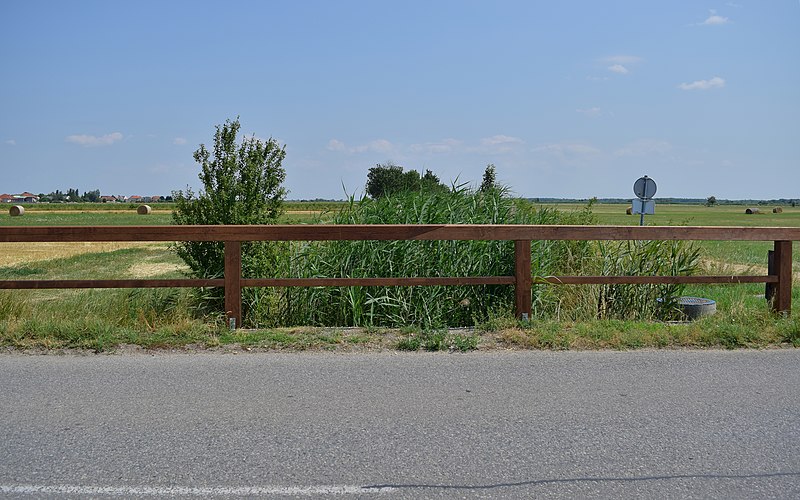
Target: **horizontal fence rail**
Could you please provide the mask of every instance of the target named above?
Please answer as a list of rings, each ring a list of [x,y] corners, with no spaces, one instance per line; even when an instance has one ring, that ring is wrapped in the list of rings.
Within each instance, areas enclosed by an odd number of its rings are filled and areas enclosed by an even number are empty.
[[[531,288],[533,284],[671,284],[766,283],[773,310],[788,314],[791,308],[792,262],[792,241],[800,240],[800,228],[774,227],[644,226],[503,225],[324,225],[265,225],[163,226],[74,226],[0,227],[0,242],[109,242],[150,241],[216,241],[225,243],[225,270],[223,279],[205,279],[34,280],[0,280],[0,289],[126,288],[187,287],[225,287],[226,314],[231,325],[241,325],[241,287],[251,287],[491,285],[511,285],[515,287],[517,317],[529,317],[531,310]],[[372,278],[242,278],[241,273],[241,243],[249,241],[340,241],[345,240],[497,240],[514,241],[515,267],[513,276]],[[754,276],[559,276],[531,277],[531,240],[615,240],[774,241],[768,275]]]

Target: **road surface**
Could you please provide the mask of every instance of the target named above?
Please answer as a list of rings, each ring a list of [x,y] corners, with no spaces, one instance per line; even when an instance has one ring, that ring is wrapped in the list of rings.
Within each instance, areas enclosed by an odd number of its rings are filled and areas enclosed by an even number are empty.
[[[800,349],[755,351],[501,352],[460,354],[394,353],[352,354],[299,353],[78,355],[0,355],[0,498],[203,498],[306,497],[369,498],[631,498],[800,498]]]

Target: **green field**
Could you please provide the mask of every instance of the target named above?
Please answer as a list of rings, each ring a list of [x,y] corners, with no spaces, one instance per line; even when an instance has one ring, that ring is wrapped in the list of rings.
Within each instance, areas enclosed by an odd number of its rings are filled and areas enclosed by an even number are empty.
[[[0,344],[20,348],[50,348],[73,347],[106,350],[124,342],[150,347],[193,345],[212,346],[232,344],[272,349],[295,349],[318,348],[348,349],[365,346],[384,348],[433,345],[450,346],[533,348],[628,348],[644,346],[760,346],[800,342],[800,328],[795,320],[776,318],[769,313],[763,297],[764,285],[689,286],[685,294],[712,298],[718,302],[718,315],[695,323],[682,325],[603,321],[564,323],[557,320],[521,325],[508,318],[496,318],[464,338],[410,329],[401,332],[372,329],[357,332],[308,328],[229,333],[218,319],[193,314],[188,290],[86,290],[0,291]],[[183,266],[167,244],[43,244],[1,243],[0,248],[0,279],[162,278],[183,276]],[[135,206],[122,205],[95,210],[93,206],[43,205],[28,205],[22,217],[11,217],[5,209],[0,215],[0,225],[151,225],[172,223],[169,206],[155,206],[152,215],[137,215]],[[756,226],[800,226],[800,208],[783,207],[783,213],[773,214],[770,207],[761,207],[763,214],[745,215],[745,206],[658,205],[656,215],[646,217],[647,225]],[[707,274],[764,274],[770,242],[700,242]],[[342,204],[319,202],[303,203],[289,203],[282,223],[312,223]],[[626,205],[596,204],[591,208],[598,224],[638,225],[639,217],[625,214]],[[562,211],[584,210],[583,204],[550,205]],[[800,265],[800,251],[794,250],[794,266]],[[800,300],[796,286],[794,302]]]

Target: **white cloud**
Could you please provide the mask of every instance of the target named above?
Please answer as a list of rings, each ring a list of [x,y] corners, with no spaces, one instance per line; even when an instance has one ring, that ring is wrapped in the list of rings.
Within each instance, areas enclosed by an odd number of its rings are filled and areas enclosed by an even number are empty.
[[[439,154],[452,152],[457,149],[462,145],[462,142],[456,139],[448,138],[440,141],[423,143],[421,144],[412,144],[410,147],[411,151],[415,153],[432,153]]]
[[[636,64],[644,60],[640,57],[636,56],[624,55],[617,55],[604,58],[602,61],[611,64],[617,64],[626,65]]]
[[[345,151],[346,149],[344,143],[336,139],[330,139],[326,147],[326,149],[330,150],[331,151]]]
[[[703,25],[720,25],[727,24],[730,22],[729,18],[721,16],[715,14],[711,14],[705,21],[700,24]]]
[[[504,135],[497,135],[481,139],[481,144],[485,146],[492,146],[512,144],[520,144],[525,142],[518,138]]]
[[[602,112],[601,108],[597,107],[593,107],[589,108],[584,108],[578,109],[575,111],[586,116],[591,117],[596,117],[601,116]]]
[[[628,157],[633,156],[662,155],[667,153],[672,149],[672,145],[668,141],[653,139],[641,139],[628,144],[615,151],[614,155],[619,156]]]
[[[177,137],[173,139],[173,144],[178,145],[183,145],[187,144],[187,140],[185,138],[181,137]]]
[[[707,90],[716,88],[720,88],[724,87],[726,82],[723,78],[716,76],[708,80],[701,80],[695,81],[691,83],[682,83],[677,87],[683,90]]]
[[[509,153],[525,142],[521,139],[516,137],[499,134],[490,137],[482,138],[480,141],[480,146],[473,150],[477,152],[498,154]]]
[[[115,132],[101,136],[85,135],[86,134],[68,136],[65,140],[72,143],[78,144],[85,147],[101,146],[110,145],[123,139],[122,133]]]
[[[16,146],[16,140],[14,139],[7,139],[9,140],[5,140],[4,143],[11,146]]]
[[[600,62],[605,65],[607,70],[619,74],[628,74],[630,71],[630,67],[643,61],[642,57],[627,55],[615,55],[600,59]]]
[[[353,151],[357,153],[368,152],[373,152],[386,153],[391,152],[394,148],[391,142],[387,140],[383,139],[379,139],[370,142],[366,144],[355,147]]]
[[[579,143],[553,143],[536,147],[531,151],[538,153],[548,153],[559,157],[574,156],[590,156],[600,154],[600,150],[590,145]]]
[[[395,151],[395,146],[387,140],[383,139],[379,139],[371,141],[368,143],[352,147],[348,147],[343,142],[336,139],[330,139],[326,147],[329,151],[345,152],[353,154],[369,152],[388,153]]]

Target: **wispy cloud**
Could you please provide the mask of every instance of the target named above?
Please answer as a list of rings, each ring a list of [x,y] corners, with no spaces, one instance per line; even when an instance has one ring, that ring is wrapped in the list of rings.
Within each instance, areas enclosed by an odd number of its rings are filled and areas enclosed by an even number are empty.
[[[474,151],[478,152],[500,154],[508,153],[518,149],[518,147],[524,144],[523,140],[519,138],[500,134],[480,139],[480,145]]]
[[[390,153],[395,150],[395,146],[389,141],[385,139],[379,139],[368,142],[368,143],[356,146],[348,146],[344,143],[336,139],[330,139],[326,147],[329,151],[344,152],[354,154],[369,152]]]
[[[11,146],[16,146],[16,140],[14,139],[7,139],[9,140],[5,140],[4,143]]]
[[[437,154],[450,153],[455,151],[461,147],[463,143],[456,139],[449,138],[438,141],[416,144],[412,144],[410,147],[411,151],[415,153],[432,153]]]
[[[176,145],[183,145],[187,144],[187,140],[185,138],[181,137],[177,137],[173,139],[173,144]]]
[[[523,143],[522,139],[514,137],[503,135],[496,135],[481,139],[481,144],[485,146],[493,146],[513,144],[519,144]]]
[[[705,21],[700,24],[705,25],[720,25],[727,24],[730,22],[729,18],[721,16],[715,14],[711,14]]]
[[[666,154],[672,149],[672,145],[667,141],[655,139],[641,139],[626,145],[618,149],[613,153],[617,156],[626,157],[637,156],[660,155]]]
[[[716,10],[709,10],[710,14],[708,18],[698,25],[704,26],[702,25],[709,26],[718,25],[722,25],[730,23],[730,19],[729,18],[718,15]]]
[[[101,136],[87,135],[83,134],[77,135],[71,135],[66,137],[66,141],[86,147],[103,146],[110,145],[123,139],[123,135],[118,132],[114,132]]]
[[[725,87],[726,82],[723,78],[716,76],[708,80],[699,80],[689,83],[682,83],[677,87],[687,91],[694,90],[706,90]]]
[[[628,74],[631,67],[643,61],[642,57],[627,55],[616,55],[612,56],[606,57],[600,59],[600,63],[604,65],[608,71],[619,74]]]
[[[597,117],[602,115],[602,111],[600,107],[592,107],[590,108],[582,108],[576,109],[576,113],[577,112],[584,115],[588,117]]]

